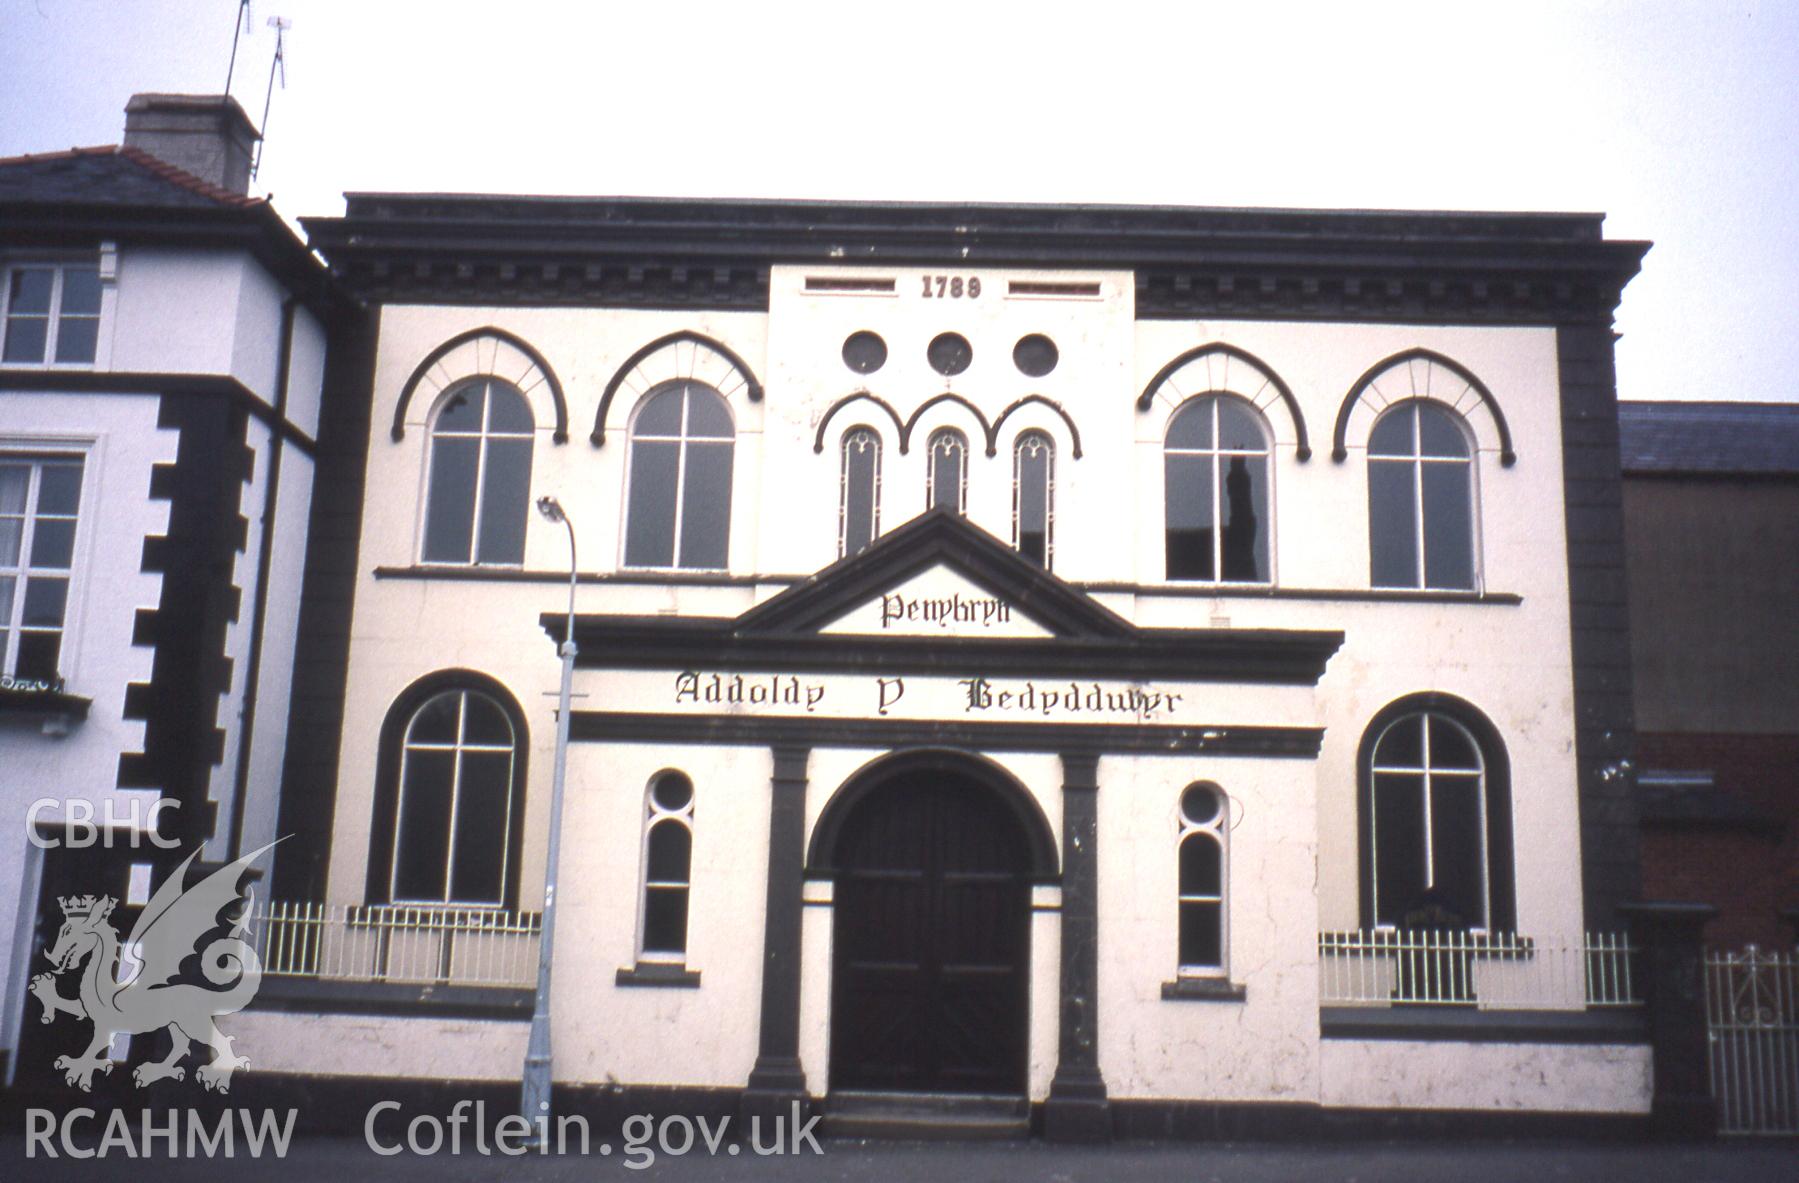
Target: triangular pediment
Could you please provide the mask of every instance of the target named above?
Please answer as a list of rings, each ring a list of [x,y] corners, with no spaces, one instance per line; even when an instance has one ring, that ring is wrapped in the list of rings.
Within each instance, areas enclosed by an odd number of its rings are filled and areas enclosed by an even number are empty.
[[[958,637],[971,636],[1050,638],[1056,633],[1016,607],[1010,599],[990,592],[947,563],[940,563],[864,600],[816,631],[833,635]]]
[[[1135,631],[1132,625],[1069,584],[1025,559],[1000,540],[948,511],[933,510],[890,532],[861,553],[834,564],[737,618],[737,633],[1012,638],[1125,637]]]

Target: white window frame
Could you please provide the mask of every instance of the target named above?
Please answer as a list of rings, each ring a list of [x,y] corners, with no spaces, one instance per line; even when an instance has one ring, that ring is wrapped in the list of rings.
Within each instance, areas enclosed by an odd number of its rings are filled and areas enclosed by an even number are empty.
[[[94,369],[102,350],[103,329],[106,317],[108,277],[105,259],[37,258],[8,259],[0,268],[0,366],[40,369]],[[45,342],[42,356],[36,360],[4,361],[4,348],[13,318],[11,306],[14,274],[22,271],[50,271],[53,277],[46,315]],[[65,315],[61,307],[66,272],[77,269],[94,271],[100,288],[100,307],[93,313]],[[95,324],[94,356],[84,360],[58,361],[55,356],[64,319],[92,320]]]
[[[644,823],[640,848],[640,867],[635,951],[637,960],[641,964],[686,965],[691,941],[693,910],[693,860],[696,830],[694,821],[697,791],[693,778],[683,771],[671,768],[661,770],[651,777],[645,789]],[[646,949],[645,944],[649,896],[652,888],[681,888],[687,892],[687,913],[680,951]],[[679,826],[688,832],[689,844],[687,874],[684,880],[650,880],[650,844],[652,831],[659,825]],[[656,788],[665,781],[677,777],[686,781],[689,789],[687,803],[679,809],[666,809],[655,799]]]
[[[1176,801],[1177,835],[1175,845],[1177,978],[1226,979],[1229,974],[1230,949],[1229,896],[1229,825],[1231,799],[1218,784],[1208,781],[1195,781],[1182,788]],[[1214,903],[1218,905],[1219,927],[1219,965],[1191,965],[1179,962],[1181,913],[1187,903]],[[1182,849],[1189,840],[1214,842],[1219,852],[1219,890],[1216,895],[1183,892],[1179,881]],[[1194,822],[1183,808],[1186,795],[1196,789],[1207,791],[1217,800],[1217,813],[1207,822]]]
[[[512,795],[519,790],[516,781],[519,740],[517,730],[503,704],[476,687],[449,687],[429,695],[410,712],[401,738],[399,778],[394,813],[394,836],[388,876],[388,901],[394,905],[432,908],[503,909],[510,875]],[[464,752],[508,752],[506,825],[499,837],[501,848],[500,898],[496,900],[463,901],[452,898],[457,844],[457,808],[461,786]],[[453,753],[451,789],[448,806],[449,821],[445,859],[444,899],[402,897],[396,889],[406,831],[405,823],[409,768],[413,751],[448,751]],[[506,721],[513,740],[508,745],[465,742],[466,707],[469,695],[479,695],[492,704]],[[431,703],[447,695],[457,695],[456,740],[450,743],[414,741],[410,736],[418,718]]]
[[[1414,418],[1411,456],[1376,454],[1370,445],[1365,450],[1366,464],[1407,465],[1412,469],[1413,494],[1411,512],[1417,571],[1415,581],[1408,585],[1381,585],[1373,583],[1372,561],[1370,567],[1370,585],[1374,590],[1480,593],[1484,585],[1482,551],[1478,443],[1466,418],[1454,408],[1435,399],[1415,398],[1404,400],[1384,410],[1370,429],[1369,440],[1384,419],[1398,413],[1416,413],[1421,404],[1430,404],[1446,414],[1462,437],[1467,450],[1463,457],[1426,456],[1423,452],[1422,430],[1418,418]],[[1460,465],[1466,469],[1468,487],[1471,587],[1439,587],[1429,584],[1425,531],[1423,466],[1427,464]],[[1373,525],[1370,521],[1369,553],[1372,560],[1373,546]],[[1368,482],[1368,498],[1373,499],[1372,480]]]
[[[1056,448],[1054,439],[1047,431],[1032,429],[1019,434],[1013,445],[1012,516],[1012,543],[1015,550],[1020,548],[1022,539],[1023,461],[1025,448],[1040,445],[1046,454],[1044,502],[1045,516],[1043,570],[1053,571],[1056,479]]]
[[[840,446],[838,549],[839,558],[848,556],[847,538],[850,485],[849,459],[852,446],[873,448],[873,469],[871,499],[871,528],[869,546],[880,537],[883,449],[883,442],[878,432],[866,425],[857,425],[844,433]]]
[[[490,440],[529,440],[532,445],[532,467],[535,471],[536,415],[523,391],[507,380],[490,375],[476,375],[450,384],[433,409],[426,434],[424,480],[420,508],[417,552],[421,566],[452,568],[522,569],[523,555],[518,562],[493,562],[480,560],[482,516],[487,494],[486,484]],[[439,438],[477,439],[477,459],[474,483],[475,495],[471,512],[469,556],[466,560],[428,558],[425,553],[430,523],[432,483],[435,474],[436,442]],[[484,396],[481,426],[476,430],[439,430],[437,424],[449,401],[462,391],[483,383],[489,387]],[[491,428],[494,385],[505,387],[523,399],[534,424],[529,431],[502,431]],[[530,500],[528,492],[525,510],[528,532],[530,517]]]
[[[1432,823],[1432,780],[1438,775],[1461,781],[1474,780],[1481,864],[1479,870],[1482,916],[1468,925],[1468,932],[1485,935],[1492,925],[1492,858],[1488,820],[1489,767],[1487,753],[1475,733],[1450,713],[1423,709],[1404,714],[1385,725],[1369,751],[1369,807],[1377,811],[1370,824],[1370,894],[1377,931],[1397,931],[1398,925],[1377,920],[1381,916],[1378,804],[1380,775],[1418,776],[1422,793],[1421,832],[1423,838],[1425,885],[1427,890],[1435,886],[1435,848]],[[1431,723],[1439,719],[1458,731],[1475,754],[1476,769],[1435,767],[1431,751]],[[1419,766],[1381,764],[1378,760],[1382,746],[1396,726],[1419,719],[1422,733]]]
[[[640,400],[627,433],[627,453],[624,478],[624,495],[620,501],[619,565],[622,570],[656,572],[724,572],[729,570],[737,497],[736,417],[725,395],[709,383],[690,378],[678,378],[657,385]],[[728,444],[732,451],[732,474],[726,518],[726,565],[719,567],[688,567],[680,564],[684,509],[687,489],[687,462],[691,446],[719,446],[726,437],[690,435],[689,430],[689,402],[686,387],[697,387],[716,397],[733,423],[733,431]],[[672,545],[669,566],[660,566],[628,563],[631,495],[635,469],[636,444],[641,440],[677,444],[677,463]],[[679,435],[641,435],[636,428],[637,419],[654,398],[677,386],[683,388]]]
[[[946,442],[954,442],[959,452],[957,501],[955,512],[963,516],[968,515],[968,490],[969,446],[967,438],[960,430],[952,427],[942,427],[932,432],[928,439],[926,453],[926,473],[925,506],[927,511],[936,506],[936,455],[940,445]]]
[[[12,599],[8,613],[0,623],[0,677],[10,681],[15,673],[22,625],[26,588],[33,577],[63,580],[67,582],[58,650],[56,681],[49,688],[60,691],[72,668],[73,641],[78,637],[78,611],[83,551],[91,525],[85,530],[82,523],[90,503],[88,493],[93,476],[94,450],[85,442],[0,438],[0,462],[31,465],[23,511],[17,563],[0,564],[0,575],[13,580]],[[68,568],[37,568],[29,565],[44,464],[78,462],[83,466],[74,515],[51,515],[75,521],[75,531]],[[33,627],[34,632],[50,631]]]
[[[1164,423],[1161,455],[1163,480],[1162,499],[1162,581],[1172,587],[1273,587],[1276,581],[1276,474],[1274,437],[1266,418],[1252,401],[1231,391],[1216,390],[1196,395],[1177,406]],[[1212,554],[1214,577],[1210,579],[1170,578],[1167,571],[1166,540],[1170,494],[1166,481],[1168,455],[1208,457],[1211,462],[1210,496],[1212,501]],[[1228,458],[1238,456],[1263,459],[1266,485],[1266,522],[1262,525],[1267,545],[1267,578],[1253,581],[1224,579],[1223,464]],[[1225,448],[1220,443],[1218,404],[1227,399],[1241,405],[1256,423],[1265,445],[1259,450]],[[1212,447],[1206,448],[1171,447],[1166,440],[1174,420],[1199,401],[1210,401]]]

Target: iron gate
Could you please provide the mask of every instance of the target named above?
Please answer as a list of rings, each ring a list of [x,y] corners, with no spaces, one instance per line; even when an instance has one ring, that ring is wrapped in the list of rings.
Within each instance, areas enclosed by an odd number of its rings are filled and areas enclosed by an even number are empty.
[[[1711,1091],[1719,1106],[1719,1132],[1740,1135],[1799,1134],[1799,1008],[1794,999],[1799,983],[1799,952],[1763,952],[1750,945],[1740,952],[1707,951],[1705,962]]]

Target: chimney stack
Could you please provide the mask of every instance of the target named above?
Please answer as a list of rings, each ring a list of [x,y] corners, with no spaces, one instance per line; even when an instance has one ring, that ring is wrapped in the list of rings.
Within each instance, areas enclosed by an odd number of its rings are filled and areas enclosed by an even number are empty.
[[[124,146],[139,149],[212,184],[240,195],[248,194],[251,158],[254,144],[261,137],[238,102],[228,95],[136,94],[127,102]]]

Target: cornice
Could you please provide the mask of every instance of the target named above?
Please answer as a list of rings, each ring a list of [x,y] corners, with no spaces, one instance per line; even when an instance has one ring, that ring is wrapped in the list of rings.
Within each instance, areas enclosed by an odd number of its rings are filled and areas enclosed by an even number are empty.
[[[1132,270],[1137,276],[1137,315],[1142,318],[1288,318],[1406,322],[1543,324],[1609,321],[1624,285],[1637,270],[1648,243],[1603,240],[1601,215],[1197,209],[1115,206],[1008,206],[383,195],[351,195],[347,217],[302,219],[311,241],[341,281],[366,300],[456,304],[482,303],[766,310],[770,267],[785,264]]]

